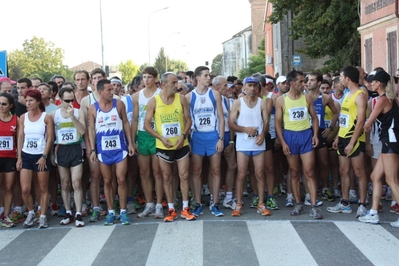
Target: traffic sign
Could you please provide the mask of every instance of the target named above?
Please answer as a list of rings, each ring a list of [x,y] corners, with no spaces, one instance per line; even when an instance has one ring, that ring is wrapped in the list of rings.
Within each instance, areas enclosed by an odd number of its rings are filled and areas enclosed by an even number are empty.
[[[302,65],[302,56],[300,55],[293,55],[292,58],[292,65],[294,66],[301,67]]]
[[[5,76],[7,76],[7,69],[8,71],[7,66],[7,52],[5,51],[0,51],[0,77]]]

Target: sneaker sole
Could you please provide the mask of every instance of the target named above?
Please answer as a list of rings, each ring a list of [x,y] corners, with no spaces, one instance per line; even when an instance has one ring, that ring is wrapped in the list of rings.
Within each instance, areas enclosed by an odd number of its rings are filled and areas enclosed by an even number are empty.
[[[211,212],[214,216],[219,217],[220,217],[225,215],[222,213],[217,214],[213,212]]]
[[[374,221],[368,220],[364,221],[359,219],[358,221],[363,223],[378,224],[379,224],[379,219],[378,221]]]
[[[327,208],[327,211],[331,213],[338,213],[351,214],[352,212],[352,210],[348,210],[350,211],[346,210],[341,210],[337,211],[335,210],[331,210]]]

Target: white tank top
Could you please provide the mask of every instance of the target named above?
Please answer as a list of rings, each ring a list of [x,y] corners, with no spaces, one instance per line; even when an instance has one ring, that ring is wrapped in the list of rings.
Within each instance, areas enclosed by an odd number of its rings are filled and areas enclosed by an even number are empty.
[[[228,123],[229,117],[229,113],[230,109],[229,111],[228,101],[229,101],[226,97],[222,96],[222,103],[224,118],[225,121],[224,132],[228,132],[230,131],[229,128]],[[219,124],[218,127],[219,129]]]
[[[24,142],[23,146],[22,151],[29,154],[43,154],[46,144],[46,125],[44,121],[46,115],[43,111],[40,117],[36,122],[30,122],[28,113],[26,113],[24,121]]]
[[[237,125],[245,127],[257,127],[258,131],[255,135],[251,136],[243,132],[237,132],[236,147],[236,151],[258,151],[265,150],[265,141],[260,145],[256,145],[256,137],[262,133],[263,127],[263,121],[261,111],[261,103],[262,99],[258,98],[257,104],[253,108],[249,108],[245,102],[243,96],[240,99],[240,111],[239,116],[237,120]]]
[[[192,128],[194,131],[201,132],[210,132],[217,131],[216,125],[218,124],[217,120],[216,109],[216,101],[212,89],[208,89],[204,94],[199,94],[196,89],[192,91],[192,95],[190,105],[190,111],[192,118],[193,123]]]
[[[139,105],[138,124],[138,130],[141,131],[145,131],[144,128],[144,122],[146,114],[147,106],[148,103],[151,98],[159,94],[162,91],[158,88],[157,88],[153,95],[148,98],[144,95],[144,90],[139,91],[138,103]],[[154,120],[152,119],[151,123],[151,127],[155,130],[156,130]]]
[[[342,102],[345,96],[344,94],[341,98],[338,98],[340,99],[336,98],[335,94],[334,96],[334,93],[331,94],[333,100],[337,102],[341,105],[342,105]]]
[[[273,105],[272,110],[270,115],[269,126],[269,133],[271,137],[271,139],[275,139],[276,138],[275,123],[275,108]],[[273,92],[269,92],[267,96],[267,98],[271,99],[273,94]]]
[[[76,144],[80,144],[82,140],[81,136],[78,132],[72,121],[72,119],[68,118],[64,118],[61,113],[61,109],[57,109],[54,116],[55,136],[55,144],[67,145]],[[79,116],[79,109],[74,108],[74,116],[77,117]]]

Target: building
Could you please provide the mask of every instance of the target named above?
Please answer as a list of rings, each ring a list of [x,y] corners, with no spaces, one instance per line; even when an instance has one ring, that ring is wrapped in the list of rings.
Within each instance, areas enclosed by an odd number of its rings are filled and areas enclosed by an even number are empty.
[[[399,0],[361,0],[360,9],[360,25],[358,29],[361,36],[361,59],[362,65],[369,74],[375,67],[383,67],[389,74],[394,75],[398,66],[398,37],[399,17],[398,12]]]
[[[96,68],[102,68],[101,64],[96,63],[92,61],[88,61],[70,68],[70,70],[74,71],[81,70],[85,70],[89,73],[95,69]],[[112,68],[108,68],[108,66],[106,66],[106,73],[108,72],[108,78],[116,76],[122,79],[122,73]]]

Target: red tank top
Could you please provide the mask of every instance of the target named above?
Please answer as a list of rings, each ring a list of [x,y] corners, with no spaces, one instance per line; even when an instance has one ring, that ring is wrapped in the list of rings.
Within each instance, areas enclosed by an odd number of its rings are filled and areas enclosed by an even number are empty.
[[[3,122],[5,121],[0,120],[0,157],[3,158],[15,158],[17,157],[16,148],[16,142],[17,120],[17,116],[13,115],[12,119],[8,122]]]
[[[73,102],[73,107],[77,109],[80,109],[80,104],[77,102],[76,97]]]

